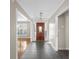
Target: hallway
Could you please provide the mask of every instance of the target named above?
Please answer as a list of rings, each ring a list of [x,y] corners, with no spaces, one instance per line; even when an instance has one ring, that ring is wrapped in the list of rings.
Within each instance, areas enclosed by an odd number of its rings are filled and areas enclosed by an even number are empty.
[[[23,56],[22,55],[22,59],[68,59],[69,58],[67,53],[67,56],[66,53],[61,54],[63,53],[59,53],[53,50],[51,46],[48,42],[32,42],[27,48]]]
[[[28,0],[17,0],[16,3],[16,27],[15,25],[16,29],[16,37],[17,41],[16,39],[15,41],[17,45],[16,48],[17,46],[17,59],[69,59],[69,9],[68,0],[30,0],[32,1]],[[38,41],[43,41],[41,42],[36,42]],[[16,59],[15,57],[14,59]]]

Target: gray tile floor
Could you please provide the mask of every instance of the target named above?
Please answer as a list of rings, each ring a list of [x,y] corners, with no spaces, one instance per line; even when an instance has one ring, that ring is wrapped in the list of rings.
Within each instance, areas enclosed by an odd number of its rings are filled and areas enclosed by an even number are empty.
[[[51,45],[46,42],[32,42],[28,47],[25,52],[23,56],[22,55],[22,59],[69,59],[68,56],[69,55],[62,54],[57,52],[52,49]]]

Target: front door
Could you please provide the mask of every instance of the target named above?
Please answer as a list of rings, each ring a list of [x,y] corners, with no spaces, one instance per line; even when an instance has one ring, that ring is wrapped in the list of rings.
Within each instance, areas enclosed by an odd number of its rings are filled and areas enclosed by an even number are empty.
[[[39,41],[44,41],[44,23],[36,23],[36,31],[37,29],[36,34],[36,40]]]

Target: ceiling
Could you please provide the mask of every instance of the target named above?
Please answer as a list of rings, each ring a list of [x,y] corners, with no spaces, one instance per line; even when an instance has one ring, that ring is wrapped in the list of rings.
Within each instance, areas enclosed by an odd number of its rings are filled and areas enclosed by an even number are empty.
[[[64,0],[17,0],[17,1],[23,8],[26,12],[32,19],[36,19],[40,18],[40,12],[42,12],[42,14],[43,12],[42,17],[46,19],[50,18],[57,9],[59,6]]]
[[[28,20],[24,15],[23,17],[23,13],[22,15],[16,8],[16,18],[17,20],[15,21],[28,21]]]

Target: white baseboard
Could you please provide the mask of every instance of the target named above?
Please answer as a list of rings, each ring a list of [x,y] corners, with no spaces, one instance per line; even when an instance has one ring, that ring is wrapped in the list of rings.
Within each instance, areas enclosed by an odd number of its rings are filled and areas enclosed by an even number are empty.
[[[58,50],[69,50],[69,48],[58,48]]]

